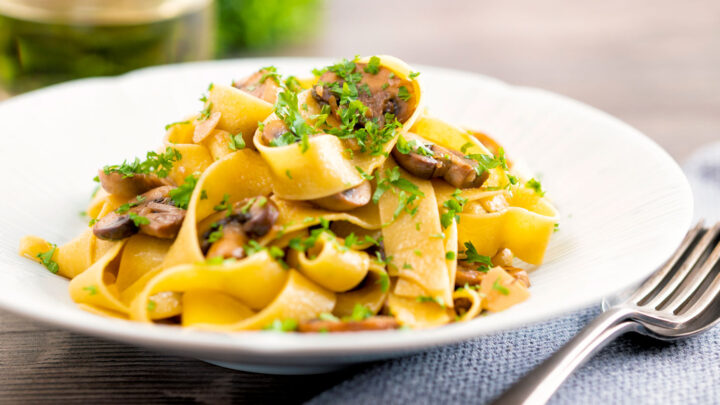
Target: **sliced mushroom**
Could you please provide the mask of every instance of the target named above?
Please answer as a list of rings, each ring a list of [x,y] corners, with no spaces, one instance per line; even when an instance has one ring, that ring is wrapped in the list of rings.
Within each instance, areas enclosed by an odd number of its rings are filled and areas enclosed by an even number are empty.
[[[134,206],[130,208],[127,213],[110,212],[93,225],[93,232],[96,237],[105,240],[121,240],[138,232],[163,239],[172,239],[176,237],[184,219],[186,211],[173,205],[172,200],[168,197],[169,191],[174,188],[170,186],[161,186],[140,195],[135,201]],[[145,224],[136,225],[130,216],[130,213],[146,218],[149,222]]]
[[[415,97],[414,88],[410,81],[398,77],[394,72],[383,66],[379,67],[377,73],[364,72],[368,64],[356,63],[353,73],[361,73],[361,79],[357,85],[358,93],[358,98],[368,109],[364,121],[358,123],[362,125],[369,120],[376,120],[380,127],[385,126],[385,113],[393,114],[399,122],[403,123],[408,120],[414,111],[415,103],[410,101]],[[339,118],[341,108],[339,104],[340,96],[331,89],[331,84],[338,83],[341,89],[344,81],[336,73],[328,71],[319,78],[318,85],[314,87],[311,94],[318,102],[329,105],[333,114]],[[404,87],[407,93],[406,100],[399,96],[400,87]]]
[[[217,212],[201,222],[199,227],[201,250],[209,257],[219,256],[241,258],[245,255],[243,248],[250,238],[257,238],[265,235],[270,232],[277,220],[279,213],[276,205],[264,195],[259,197],[249,198],[234,203],[230,212],[224,211]],[[209,241],[213,232],[220,232],[221,238],[213,242]]]
[[[98,177],[103,188],[109,193],[120,197],[131,198],[146,192],[152,189],[173,184],[167,179],[161,178],[153,174],[134,174],[130,177],[117,172],[111,172],[106,174],[104,170],[99,170]]]
[[[478,271],[477,267],[471,264],[464,261],[458,261],[458,266],[456,271],[455,282],[455,287],[462,287],[466,285],[472,286],[476,285],[480,285],[485,276],[485,272]]]
[[[233,86],[254,96],[262,99],[271,104],[275,103],[277,98],[277,94],[280,87],[273,77],[269,76],[271,72],[263,69],[245,78],[233,83]]]
[[[298,331],[304,333],[335,332],[375,331],[382,330],[396,329],[400,327],[399,323],[394,317],[388,316],[373,316],[360,321],[337,321],[316,319],[307,321],[300,322],[298,326]]]
[[[465,157],[461,152],[433,145],[433,151],[436,155],[442,153],[443,157],[448,158],[449,162],[447,172],[443,175],[443,179],[454,187],[461,188],[469,188],[480,187],[486,181],[489,176],[488,172],[484,171],[479,175],[476,170],[478,163]]]
[[[136,207],[137,214],[148,219],[149,223],[140,225],[139,229],[141,233],[163,239],[174,239],[177,235],[182,225],[187,210],[176,207],[168,203],[168,201],[163,199],[162,202],[150,201],[143,205]]]
[[[96,237],[100,239],[114,241],[123,239],[131,236],[138,232],[139,229],[130,218],[129,215],[121,215],[115,212],[110,212],[110,213],[98,220],[93,227],[93,232]]]
[[[332,211],[347,211],[364,206],[370,201],[372,194],[372,188],[370,182],[366,180],[359,185],[354,187],[332,195],[318,199],[312,200],[310,202],[315,205]]]
[[[427,179],[438,177],[442,177],[447,170],[447,166],[445,160],[439,160],[432,156],[422,154],[412,151],[406,154],[399,151],[396,146],[392,151],[392,155],[396,162],[406,170],[415,176],[420,178]]]
[[[492,261],[493,265],[507,267],[512,266],[514,256],[511,250],[506,248],[502,248],[496,255],[492,257],[491,261]]]
[[[244,248],[248,241],[248,239],[243,230],[242,225],[235,221],[230,221],[217,229],[216,232],[221,232],[222,236],[218,240],[211,244],[207,252],[206,257],[209,258],[216,257],[241,259],[245,257],[246,255]]]
[[[528,273],[524,270],[519,268],[508,266],[502,266],[506,271],[515,278],[514,282],[518,282],[522,284],[526,287],[530,287],[530,282]]]
[[[280,137],[289,131],[285,124],[280,120],[274,120],[265,124],[265,125],[262,131],[262,139],[266,145],[270,146],[273,140]]]
[[[426,179],[441,177],[447,182],[453,186],[459,188],[480,187],[487,179],[489,174],[486,170],[479,175],[476,170],[478,163],[464,156],[461,152],[446,148],[433,144],[429,144],[424,146],[431,151],[432,155],[423,154],[413,150],[406,154],[401,152],[396,145],[393,149],[392,153],[397,163],[410,173],[418,177]]]
[[[243,224],[243,231],[252,237],[260,237],[265,235],[270,231],[277,220],[279,215],[279,211],[274,203],[264,196],[243,200],[234,204],[234,213],[239,216],[240,220]]]

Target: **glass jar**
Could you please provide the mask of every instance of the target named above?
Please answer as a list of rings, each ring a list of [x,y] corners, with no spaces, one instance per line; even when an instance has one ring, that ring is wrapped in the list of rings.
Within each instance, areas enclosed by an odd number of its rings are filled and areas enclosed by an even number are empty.
[[[212,56],[212,37],[213,27],[212,0],[0,0],[0,87],[7,93],[14,94],[50,84],[81,77],[114,75],[145,66],[206,59]]]

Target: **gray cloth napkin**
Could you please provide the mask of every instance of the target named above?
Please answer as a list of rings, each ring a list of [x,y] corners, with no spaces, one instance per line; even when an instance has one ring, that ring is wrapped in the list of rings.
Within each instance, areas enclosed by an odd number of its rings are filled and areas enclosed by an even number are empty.
[[[347,380],[312,399],[310,404],[383,404],[387,403],[420,404],[485,403],[493,399],[562,346],[593,318],[600,313],[600,307],[592,307],[561,318],[533,326],[431,350],[420,354],[370,365],[361,369]],[[715,328],[699,336],[671,343],[660,342],[634,334],[624,336],[612,343],[577,372],[565,383],[551,400],[550,404],[705,404],[720,403],[720,328]],[[684,167],[695,196],[695,217],[720,222],[720,142],[704,148],[692,156]]]

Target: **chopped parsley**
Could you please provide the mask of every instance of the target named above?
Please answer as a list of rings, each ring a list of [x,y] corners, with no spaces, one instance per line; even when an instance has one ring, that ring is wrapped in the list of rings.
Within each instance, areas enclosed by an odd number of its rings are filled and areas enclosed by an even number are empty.
[[[412,152],[419,154],[423,156],[433,156],[434,154],[432,150],[426,145],[419,143],[415,140],[408,141],[401,135],[400,135],[396,144],[398,151],[404,154],[408,154]]]
[[[467,198],[461,197],[461,189],[456,189],[452,194],[452,199],[445,201],[442,206],[447,210],[441,214],[441,224],[443,228],[447,228],[451,225],[453,220],[459,223],[460,219],[459,213],[463,212],[464,205],[468,202]]]
[[[437,304],[443,307],[445,306],[444,302],[442,298],[439,298],[427,296],[417,296],[416,301],[421,303],[432,302]]]
[[[332,314],[326,312],[322,312],[318,317],[318,319],[325,321],[338,322],[341,320]]]
[[[35,256],[40,259],[42,264],[52,273],[56,274],[59,270],[58,264],[52,258],[54,254],[57,249],[57,245],[51,243],[51,250],[44,252],[40,252]]]
[[[542,186],[540,182],[534,178],[532,178],[526,182],[525,187],[529,188],[534,190],[535,194],[536,194],[541,197],[545,196],[545,192],[542,188]]]
[[[409,101],[410,100],[412,96],[409,92],[407,88],[404,86],[399,86],[398,91],[398,97],[405,101]]]
[[[509,289],[501,284],[500,283],[500,277],[498,277],[494,282],[492,286],[492,290],[497,291],[501,294],[506,296],[510,294],[510,293]]]
[[[411,71],[408,76],[411,80],[416,78],[416,77],[420,75],[420,72],[415,72]]]
[[[296,331],[298,327],[298,322],[293,319],[287,319],[281,320],[276,318],[273,322],[265,326],[263,330],[267,331],[278,332],[289,332]]]
[[[380,285],[382,293],[383,292],[387,292],[389,288],[390,284],[390,280],[389,276],[386,272],[382,272],[381,274],[380,272],[380,278],[375,282]]]
[[[171,199],[176,207],[184,209],[187,209],[189,205],[190,199],[197,183],[198,182],[198,178],[196,174],[191,174],[185,178],[184,183],[180,186],[176,188],[170,190],[168,194]]]
[[[148,218],[137,214],[134,212],[129,212],[129,218],[134,222],[135,226],[148,225],[150,222]]]
[[[210,243],[214,243],[221,239],[223,236],[223,225],[219,225],[216,230],[210,233],[208,237],[208,242]]]
[[[147,310],[151,312],[155,310],[156,308],[156,302],[152,300],[148,300],[147,305]]]
[[[146,200],[146,198],[141,195],[138,195],[135,202],[127,203],[123,204],[115,210],[119,214],[123,214],[127,213],[130,209],[137,206]]]
[[[286,175],[289,179],[293,179],[293,178],[289,169],[286,169],[285,173]]]
[[[422,252],[421,251],[416,249],[416,250],[413,251],[413,252],[416,256],[420,257],[422,256]]]
[[[478,175],[490,170],[498,167],[502,167],[503,169],[508,170],[507,162],[505,156],[504,149],[500,148],[497,156],[488,155],[484,154],[474,154],[466,155],[466,158],[472,159],[478,163],[478,166],[475,168]]]
[[[404,211],[413,216],[417,213],[418,207],[413,204],[419,198],[425,197],[424,193],[420,191],[417,185],[404,178],[400,177],[399,166],[394,168],[385,170],[385,177],[378,181],[377,186],[372,198],[372,201],[377,204],[384,193],[389,190],[398,196],[399,202],[397,207],[393,215],[393,221]]]
[[[475,144],[471,142],[467,142],[461,146],[460,150],[462,153],[466,153],[468,149],[474,146],[475,146]]]
[[[247,146],[243,138],[242,133],[238,133],[238,134],[230,136],[230,140],[228,146],[231,150],[235,151],[238,150],[243,149]]]
[[[445,256],[447,260],[454,260],[456,257],[455,253],[451,251],[447,251]]]
[[[214,210],[219,212],[222,211],[227,210],[228,216],[230,215],[232,211],[232,207],[230,203],[229,202],[230,195],[226,193],[225,193],[222,198],[221,202],[213,207]]]
[[[315,129],[305,121],[298,108],[298,99],[297,92],[285,84],[282,91],[278,94],[274,109],[275,114],[281,119],[289,131],[282,136],[273,140],[270,146],[283,146],[278,144],[272,144],[281,138],[285,145],[293,143],[300,142],[301,152],[306,152],[309,147],[309,135],[315,133]]]
[[[469,263],[479,263],[481,266],[476,270],[486,272],[493,266],[491,259],[489,256],[480,255],[477,251],[475,247],[472,242],[469,241],[464,243],[465,249],[467,249],[463,252],[466,256],[464,260]]]
[[[165,127],[164,127],[166,131],[172,127],[178,125],[183,125],[190,124],[190,121],[186,121],[188,120],[184,121],[181,121],[175,122],[165,125]]]
[[[553,232],[558,232],[559,230],[559,223],[554,223],[554,227]]]
[[[125,161],[120,165],[109,165],[104,167],[103,170],[106,175],[113,173],[119,173],[123,175],[123,178],[132,177],[136,174],[154,174],[162,178],[167,177],[174,163],[182,159],[182,155],[178,150],[171,147],[167,147],[164,153],[159,153],[152,151],[147,152],[145,161],[141,161],[137,158],[132,162]]]
[[[280,85],[280,81],[281,77],[279,73],[277,73],[277,68],[271,65],[266,67],[261,68],[260,71],[264,71],[263,75],[262,75],[258,81],[258,83],[262,84],[269,78],[279,85]]]
[[[363,179],[367,180],[371,180],[375,177],[371,174],[366,173],[363,169],[358,166],[355,167]]]
[[[518,183],[518,179],[517,177],[510,174],[507,174],[508,180],[511,185],[514,185]]]
[[[200,198],[201,200],[205,200],[208,199],[207,191],[203,189],[202,191],[201,189]]]
[[[380,64],[380,59],[376,56],[372,56],[369,61],[367,65],[365,66],[363,70],[367,73],[373,74],[374,75],[378,73],[379,72]]]
[[[363,305],[359,304],[355,304],[353,311],[349,318],[350,321],[361,321],[373,316],[375,314],[370,309]]]
[[[91,285],[81,288],[86,291],[87,291],[90,296],[95,295],[98,293],[98,290],[96,286],[94,285]]]

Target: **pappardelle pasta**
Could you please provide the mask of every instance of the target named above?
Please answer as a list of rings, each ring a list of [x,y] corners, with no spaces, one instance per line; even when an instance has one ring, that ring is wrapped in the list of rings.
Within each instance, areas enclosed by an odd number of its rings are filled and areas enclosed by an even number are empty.
[[[22,238],[19,253],[44,265],[50,271],[70,279],[70,296],[81,308],[97,314],[140,322],[168,324],[213,331],[265,330],[311,332],[363,331],[405,328],[418,329],[471,320],[485,311],[498,312],[529,298],[530,277],[522,264],[541,265],[558,216],[538,181],[518,173],[500,145],[490,136],[458,127],[427,114],[420,75],[391,55],[349,59],[314,71],[311,78],[284,77],[271,65],[230,84],[211,84],[202,99],[204,109],[187,119],[167,125],[163,146],[137,159],[102,168],[95,179],[100,185],[87,210],[91,226],[72,241],[59,247],[33,235]]]

